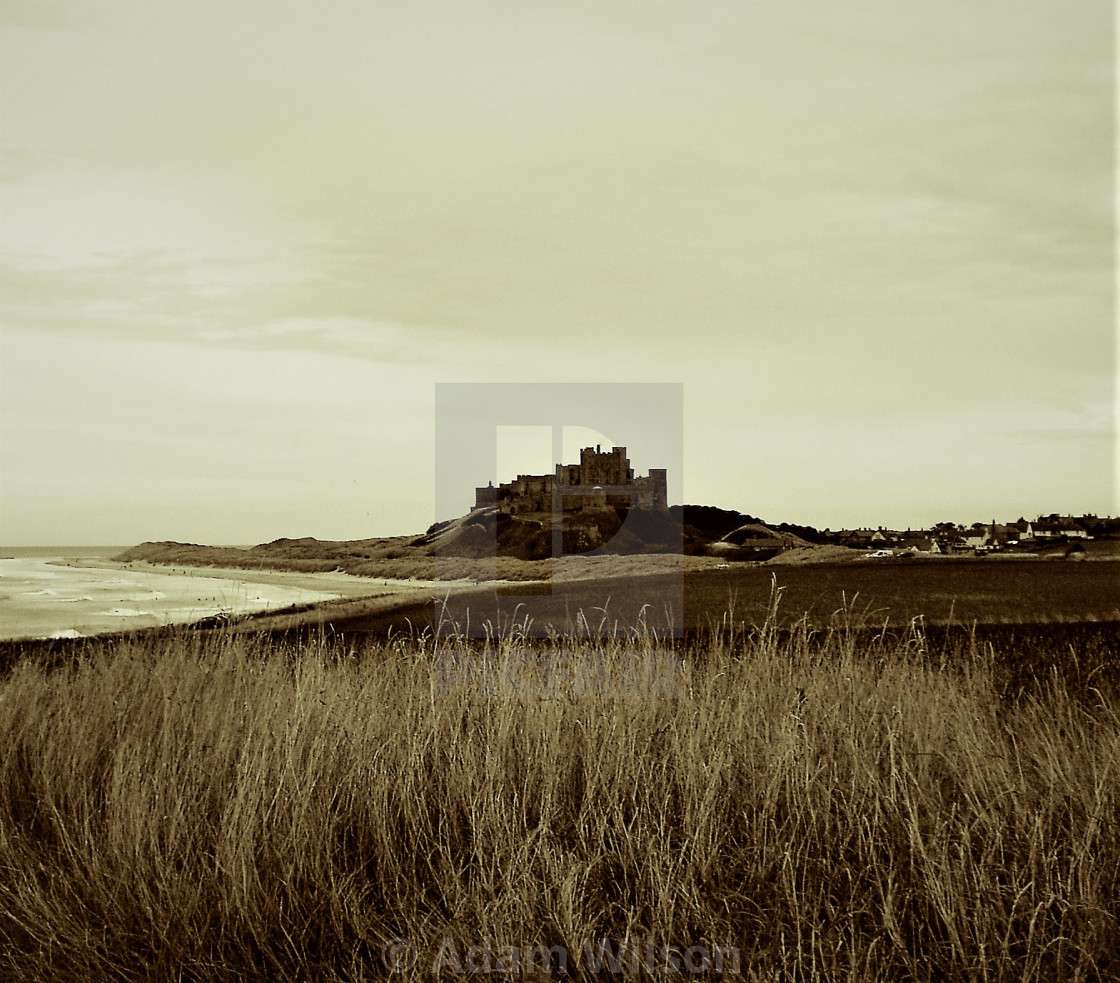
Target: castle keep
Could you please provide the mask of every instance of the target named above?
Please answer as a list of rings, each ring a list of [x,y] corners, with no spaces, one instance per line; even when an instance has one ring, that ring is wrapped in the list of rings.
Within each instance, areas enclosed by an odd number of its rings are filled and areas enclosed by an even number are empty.
[[[606,453],[598,446],[581,449],[579,464],[568,465],[558,464],[554,475],[520,475],[512,482],[476,488],[475,508],[496,507],[505,514],[547,513],[611,507],[630,507],[662,510],[667,509],[667,490],[666,469],[651,469],[647,477],[635,477],[624,447],[613,447]]]

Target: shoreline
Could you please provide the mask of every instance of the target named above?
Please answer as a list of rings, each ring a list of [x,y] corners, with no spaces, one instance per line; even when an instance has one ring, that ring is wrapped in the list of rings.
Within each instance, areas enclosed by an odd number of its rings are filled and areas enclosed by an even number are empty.
[[[268,569],[257,569],[153,563],[145,560],[123,561],[90,558],[52,561],[52,565],[81,569],[90,568],[139,573],[220,579],[249,584],[268,585],[337,594],[340,599],[383,596],[441,585],[475,585],[474,580],[432,581],[413,578],[373,578],[332,571],[303,572]]]
[[[469,581],[441,584],[413,579],[367,578],[332,572],[266,571],[113,560],[106,557],[68,556],[62,551],[54,556],[14,558],[5,566],[0,591],[4,621],[0,637],[10,642],[72,638],[87,638],[175,626],[190,626],[216,618],[234,620],[285,612],[297,617],[324,604],[345,606],[364,601],[391,607],[430,599],[432,590],[473,586]]]

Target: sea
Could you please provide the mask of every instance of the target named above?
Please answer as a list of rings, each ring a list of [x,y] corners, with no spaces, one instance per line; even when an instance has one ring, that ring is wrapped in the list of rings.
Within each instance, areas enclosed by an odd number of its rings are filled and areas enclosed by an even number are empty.
[[[109,565],[104,567],[91,565],[110,560],[124,551],[128,546],[76,547],[0,547],[0,639],[49,638],[76,638],[112,632],[190,622],[218,614],[239,614],[335,599],[340,595],[276,584],[210,577],[189,568],[168,572],[158,572],[142,566]]]

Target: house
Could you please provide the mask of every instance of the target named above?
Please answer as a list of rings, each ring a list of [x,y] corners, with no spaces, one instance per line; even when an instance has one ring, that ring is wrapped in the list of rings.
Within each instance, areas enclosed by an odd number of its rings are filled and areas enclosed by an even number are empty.
[[[966,548],[977,549],[990,545],[991,527],[980,523],[976,523],[966,531],[962,538]]]
[[[869,548],[885,544],[887,540],[882,529],[877,530],[865,529],[843,530],[836,534],[840,543],[847,546],[857,548]]]
[[[990,524],[975,523],[964,536],[964,542],[967,547],[974,549],[995,548],[1017,543],[1024,537],[1018,523],[1004,524],[998,523],[993,519]]]
[[[1070,539],[1087,539],[1091,538],[1087,529],[1076,520],[1069,516],[1064,517],[1054,514],[1045,517],[1041,517],[1032,524],[1032,530],[1034,538],[1045,539],[1065,538]]]
[[[897,543],[899,548],[915,552],[928,553],[941,552],[935,539],[923,533],[907,533],[900,537]]]

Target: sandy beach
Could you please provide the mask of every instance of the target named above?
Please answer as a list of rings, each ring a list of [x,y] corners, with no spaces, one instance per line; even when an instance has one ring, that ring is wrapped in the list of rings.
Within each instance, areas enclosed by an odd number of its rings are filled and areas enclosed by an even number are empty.
[[[332,573],[308,573],[163,566],[140,562],[122,563],[100,557],[35,556],[0,559],[0,638],[77,638],[112,632],[194,622],[220,613],[232,616],[359,599],[429,596],[433,585],[423,581],[383,580]]]
[[[121,562],[105,559],[76,559],[63,561],[63,565],[76,568],[91,568],[167,575],[194,576],[332,594],[339,598],[355,598],[374,597],[434,586],[473,583],[469,581],[434,581],[412,578],[376,578],[357,576],[340,572],[311,572],[243,569],[212,566],[181,566],[155,564],[144,561]]]
[[[357,576],[340,572],[258,570],[151,563],[143,560],[122,562],[103,556],[41,556],[0,559],[0,638],[71,638],[196,621],[219,614],[256,616],[251,621],[254,630],[328,621],[333,617],[382,612],[400,605],[442,598],[452,592],[480,585],[473,579],[440,580]],[[597,557],[573,556],[535,565],[557,582],[588,580],[609,576],[638,576],[713,567],[719,562],[711,558],[651,555],[636,557],[609,556]],[[525,580],[522,587],[538,582]]]

